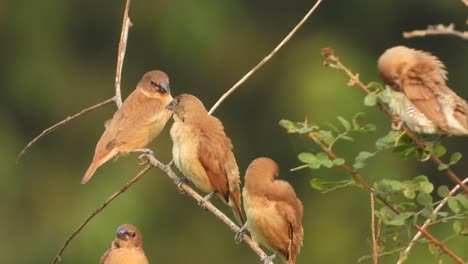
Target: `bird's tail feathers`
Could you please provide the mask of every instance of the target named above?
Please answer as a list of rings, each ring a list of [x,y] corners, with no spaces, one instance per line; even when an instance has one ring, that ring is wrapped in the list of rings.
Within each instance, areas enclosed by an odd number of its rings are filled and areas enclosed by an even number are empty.
[[[245,224],[246,220],[244,215],[242,211],[241,205],[240,194],[234,195],[231,193],[229,201],[230,208],[231,207],[237,222],[240,226],[241,227]]]
[[[97,169],[103,164],[112,158],[117,154],[117,151],[116,150],[112,150],[104,156],[100,158],[94,159],[93,160],[83,177],[81,181],[81,184],[86,184],[91,178],[94,174]]]

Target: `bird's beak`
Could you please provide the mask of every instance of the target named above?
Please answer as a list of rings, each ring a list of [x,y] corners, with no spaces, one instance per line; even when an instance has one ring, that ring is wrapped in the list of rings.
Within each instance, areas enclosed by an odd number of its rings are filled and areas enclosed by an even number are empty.
[[[170,86],[168,81],[161,81],[159,85],[160,85],[160,86],[166,93],[170,93]]]
[[[173,99],[165,108],[172,111],[175,109],[175,104]]]
[[[124,240],[128,239],[127,238],[126,236],[127,230],[124,228],[126,227],[121,226],[119,227],[118,228],[116,234],[117,238]]]

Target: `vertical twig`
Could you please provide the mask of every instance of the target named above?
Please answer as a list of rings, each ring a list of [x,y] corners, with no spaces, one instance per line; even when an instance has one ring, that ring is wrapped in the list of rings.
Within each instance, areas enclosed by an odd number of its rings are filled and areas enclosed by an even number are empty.
[[[374,194],[372,193],[370,193],[371,209],[371,224],[372,242],[373,262],[373,264],[378,264],[378,247],[376,234],[375,227],[375,209]]]
[[[303,18],[288,34],[276,47],[253,68],[243,77],[231,88],[225,93],[221,97],[209,111],[209,114],[212,114],[227,97],[232,93],[252,75],[267,62],[286,44],[297,31],[307,20],[312,14],[319,5],[322,0],[318,0],[314,5],[307,13]]]
[[[115,102],[118,108],[120,108],[122,104],[121,89],[121,77],[123,65],[126,49],[129,29],[132,25],[131,21],[128,15],[131,0],[127,0],[126,3],[123,19],[122,28],[119,45],[116,71],[115,80]]]

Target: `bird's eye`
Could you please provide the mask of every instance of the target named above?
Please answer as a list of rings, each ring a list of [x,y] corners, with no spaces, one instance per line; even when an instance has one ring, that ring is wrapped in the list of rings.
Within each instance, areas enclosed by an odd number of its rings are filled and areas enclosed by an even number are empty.
[[[158,86],[157,83],[152,80],[151,79],[150,84],[153,86]]]
[[[135,232],[132,232],[128,234],[133,238],[137,235],[136,234]]]

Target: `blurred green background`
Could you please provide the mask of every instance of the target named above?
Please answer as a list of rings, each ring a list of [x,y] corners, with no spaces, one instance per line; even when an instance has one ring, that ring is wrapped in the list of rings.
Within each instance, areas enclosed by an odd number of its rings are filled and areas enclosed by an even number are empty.
[[[67,236],[101,203],[141,169],[135,156],[126,157],[102,167],[87,185],[79,185],[80,180],[91,160],[95,145],[103,130],[104,123],[117,109],[112,105],[82,117],[39,141],[17,165],[14,160],[22,147],[45,128],[83,108],[111,97],[114,91],[114,75],[124,1],[73,1],[51,0],[38,1],[17,0],[0,2],[0,34],[1,46],[0,83],[2,90],[0,109],[2,147],[0,151],[1,195],[1,224],[0,255],[3,263],[49,263]],[[449,84],[461,97],[468,98],[467,79],[468,42],[449,36],[403,39],[400,32],[432,24],[453,22],[464,30],[468,11],[460,1],[356,1],[324,1],[317,11],[285,47],[266,65],[236,91],[214,114],[222,120],[235,147],[234,151],[242,174],[251,160],[259,156],[269,156],[280,164],[283,178],[292,183],[305,206],[304,224],[305,232],[304,246],[298,258],[298,263],[355,263],[361,256],[370,254],[370,221],[369,194],[357,188],[348,188],[323,195],[309,187],[311,177],[342,179],[349,177],[340,169],[288,172],[298,164],[297,153],[318,148],[297,137],[288,135],[277,123],[282,118],[300,121],[307,117],[310,121],[322,124],[340,115],[349,118],[357,112],[366,111],[370,121],[379,125],[376,134],[358,137],[354,143],[344,143],[339,149],[345,158],[361,150],[374,150],[374,141],[390,129],[389,119],[376,109],[363,107],[361,91],[349,87],[343,74],[322,66],[321,48],[328,46],[366,82],[378,79],[376,60],[386,48],[400,44],[429,51],[439,56],[449,69]],[[200,97],[208,108],[230,87],[277,45],[313,4],[313,1],[201,1],[168,0],[164,1],[133,1],[130,12],[132,22],[122,79],[123,96],[127,96],[144,73],[153,69],[162,69],[170,75],[172,94],[191,93]],[[142,231],[147,255],[151,263],[258,263],[258,257],[244,245],[236,245],[229,229],[178,191],[168,178],[156,168],[98,215],[72,242],[63,255],[63,263],[98,263],[101,254],[110,246],[117,226],[123,223],[133,223]],[[384,153],[373,159],[362,172],[370,183],[381,178],[405,179],[426,173],[435,184],[452,184],[428,162],[402,161],[392,153]],[[170,121],[165,130],[151,145],[160,161],[168,162],[171,158]],[[415,248],[407,263],[437,263],[424,244]],[[450,152],[459,151],[468,156],[468,139],[452,137],[445,140]],[[463,258],[468,260],[468,238],[449,240],[448,246]],[[451,234],[451,225],[440,225],[429,230],[441,240]],[[468,165],[466,158],[453,169],[461,176],[466,176]],[[381,263],[395,263],[398,255],[381,258]],[[232,216],[228,208],[216,201],[221,210]]]

